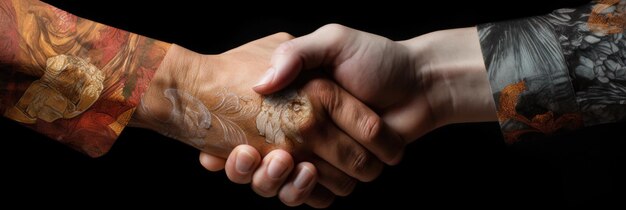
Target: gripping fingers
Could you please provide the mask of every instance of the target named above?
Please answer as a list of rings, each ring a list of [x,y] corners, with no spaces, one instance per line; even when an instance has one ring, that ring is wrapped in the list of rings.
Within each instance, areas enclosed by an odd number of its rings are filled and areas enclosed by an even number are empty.
[[[388,164],[397,164],[401,158],[405,143],[400,136],[394,133],[384,122],[378,115],[364,104],[331,81],[322,79],[317,79],[309,82],[304,88],[308,89],[317,94],[317,98],[332,120],[340,129],[351,137],[372,153],[382,161]]]
[[[262,163],[260,167],[255,171],[252,177],[252,189],[258,194],[264,197],[272,197],[277,194],[279,189],[283,184],[288,177],[294,167],[293,159],[290,154],[282,150],[273,150],[264,158]]]
[[[261,161],[261,157],[256,149],[248,145],[239,145],[231,152],[227,160],[225,165],[226,173],[229,179],[234,182],[240,184],[246,184],[251,182],[254,171],[259,165]]]
[[[318,158],[314,158],[311,162],[317,169],[318,178],[317,179],[319,184],[320,184],[330,191],[336,195],[341,196],[346,196],[350,194],[354,189],[357,183],[357,180],[343,172],[329,163],[325,161]]]
[[[308,205],[314,208],[319,208],[317,209],[326,208],[332,204],[335,198],[335,195],[327,189],[320,185],[316,185],[316,186],[311,193],[309,197],[305,202]]]
[[[291,177],[287,183],[280,189],[279,195],[279,199],[285,204],[289,206],[296,206],[300,205],[305,202],[309,195],[316,185],[316,170],[314,166],[310,163],[306,162],[302,162],[297,165],[295,169],[295,173]]]
[[[207,153],[201,152],[199,156],[199,160],[202,166],[207,170],[215,172],[224,169],[226,160],[223,159],[216,156],[211,155]]]

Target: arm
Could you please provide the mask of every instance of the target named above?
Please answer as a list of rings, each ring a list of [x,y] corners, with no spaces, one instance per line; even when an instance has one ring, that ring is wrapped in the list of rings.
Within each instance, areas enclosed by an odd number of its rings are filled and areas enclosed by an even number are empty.
[[[393,42],[385,38],[336,25],[326,26],[313,33],[281,45],[273,57],[273,65],[279,67],[274,79],[254,88],[261,93],[270,93],[281,88],[294,78],[301,69],[310,69],[320,66],[330,66],[335,80],[355,96],[371,106],[382,109],[388,123],[411,141],[430,129],[450,123],[500,120],[505,137],[508,142],[515,142],[524,138],[580,128],[586,125],[621,121],[625,119],[624,93],[626,47],[623,34],[626,20],[626,1],[609,0],[593,2],[575,9],[560,9],[548,15],[506,22],[486,24],[477,27],[438,31],[400,42]],[[367,81],[374,84],[364,87],[352,81]],[[413,94],[405,94],[405,89],[411,89]]]
[[[318,77],[311,82],[292,86],[288,91],[265,97],[255,93],[250,89],[266,68],[272,51],[278,44],[292,38],[286,34],[278,34],[255,41],[219,55],[202,55],[180,47],[137,35],[77,17],[39,1],[0,0],[0,36],[9,38],[0,40],[1,52],[1,112],[6,116],[90,155],[97,156],[104,154],[128,122],[133,126],[147,128],[176,139],[219,157],[226,157],[235,145],[248,144],[271,157],[270,150],[280,148],[293,152],[300,161],[307,161],[323,166],[318,170],[307,162],[294,166],[292,161],[275,160],[267,169],[268,179],[258,181],[254,189],[266,196],[272,196],[278,193],[277,187],[289,178],[292,191],[280,197],[290,196],[289,205],[296,205],[305,202],[318,206],[331,204],[333,194],[348,194],[354,186],[355,179],[366,181],[374,179],[382,169],[382,163],[357,142],[387,141],[402,145],[397,135],[385,128],[376,114],[333,83]],[[258,163],[252,162],[241,167],[249,171]],[[290,176],[289,170],[296,167],[296,175]],[[397,154],[393,150],[385,154]],[[317,179],[317,170],[322,175]]]
[[[585,126],[622,121],[626,119],[626,107],[624,102],[626,95],[626,64],[626,42],[624,38],[624,32],[626,20],[626,1],[613,0],[595,1],[574,9],[559,9],[548,15],[519,20],[482,25],[478,27],[483,54],[496,104],[498,117],[507,142],[515,142],[540,137],[544,135],[577,129]]]
[[[453,123],[495,120],[494,108],[485,69],[480,50],[476,28],[468,28],[448,30],[430,33],[405,41],[395,42],[383,37],[334,24],[330,24],[319,29],[311,34],[284,43],[276,50],[272,59],[274,68],[278,69],[271,81],[264,81],[253,89],[259,92],[267,94],[279,89],[296,77],[300,70],[315,69],[320,66],[329,68],[334,79],[353,95],[368,105],[377,109],[387,124],[400,134],[406,142],[411,142],[428,132],[438,127]],[[374,145],[371,150],[388,146],[383,143]],[[367,81],[367,85],[363,85],[363,81]]]
[[[375,142],[384,141],[391,145],[403,145],[398,136],[386,127],[375,113],[335,84],[316,75],[311,81],[295,84],[286,91],[264,97],[251,90],[259,77],[263,74],[272,51],[278,44],[287,40],[288,34],[277,34],[242,46],[219,55],[200,55],[175,45],[171,48],[141,101],[130,125],[147,128],[184,142],[215,156],[225,158],[235,146],[242,144],[256,149],[266,156],[262,166],[255,172],[261,156],[257,152],[229,154],[231,157],[246,163],[234,165],[238,169],[234,173],[245,174],[244,178],[232,181],[239,183],[253,181],[253,190],[265,197],[279,196],[284,203],[291,205],[307,204],[318,207],[328,206],[335,195],[348,195],[355,185],[355,180],[370,181],[381,172],[383,164],[359,142]],[[288,154],[272,151],[277,148],[283,149],[292,153],[297,161],[304,161],[295,166],[293,160],[284,158]],[[394,146],[389,150],[401,150],[401,146]],[[390,155],[398,155],[400,152],[386,151]],[[294,170],[294,175],[290,175],[290,170]]]
[[[77,17],[47,4],[31,0],[19,1],[1,0],[0,5],[0,82],[0,112],[5,116],[93,157],[102,155],[108,150],[127,123],[169,48],[170,44],[152,39]]]
[[[548,15],[506,22],[480,25],[476,27],[439,31],[398,42],[335,24],[327,25],[308,35],[284,43],[274,52],[272,65],[276,70],[268,73],[254,90],[265,95],[272,93],[288,85],[301,71],[326,67],[335,81],[352,94],[367,104],[378,109],[386,122],[409,143],[432,129],[452,123],[500,120],[506,142],[512,143],[596,124],[622,121],[626,120],[625,89],[626,75],[626,41],[624,34],[626,19],[626,0],[602,0],[574,9],[560,9]],[[235,170],[227,165],[226,172]]]

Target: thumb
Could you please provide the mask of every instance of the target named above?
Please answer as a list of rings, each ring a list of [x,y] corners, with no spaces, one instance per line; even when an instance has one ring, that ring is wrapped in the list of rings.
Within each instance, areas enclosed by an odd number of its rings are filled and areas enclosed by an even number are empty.
[[[276,49],[272,57],[271,66],[262,78],[252,89],[261,94],[270,94],[282,89],[291,83],[298,75],[302,70],[317,69],[322,66],[333,64],[341,53],[344,45],[349,37],[346,35],[355,30],[335,23],[324,26],[312,33],[283,43]]]
[[[224,169],[226,160],[217,156],[212,155],[204,152],[201,152],[199,158],[201,165],[208,170],[211,171],[215,172]]]

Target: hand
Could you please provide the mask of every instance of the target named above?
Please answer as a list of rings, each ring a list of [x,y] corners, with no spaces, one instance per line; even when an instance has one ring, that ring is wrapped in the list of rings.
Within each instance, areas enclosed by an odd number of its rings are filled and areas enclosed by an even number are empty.
[[[260,155],[255,152],[230,154],[238,163],[229,165],[236,169],[229,171],[228,176],[241,175],[235,182],[240,183],[252,182],[253,189],[262,196],[271,197],[280,192],[280,199],[288,205],[298,205],[304,202],[315,207],[329,206],[334,194],[344,195],[351,191],[355,183],[354,178],[364,181],[372,180],[380,173],[383,165],[358,142],[369,142],[383,140],[400,142],[400,138],[387,129],[381,129],[380,118],[372,111],[338,86],[328,80],[316,78],[304,84],[296,85],[285,91],[264,98],[250,89],[268,67],[271,53],[279,44],[292,38],[284,33],[260,39],[219,55],[199,55],[175,45],[171,48],[145,94],[133,118],[133,125],[151,129],[189,144],[217,157],[225,158],[236,145],[246,144],[266,155],[263,165],[255,173],[251,173],[259,163]],[[293,161],[282,151],[270,152],[277,148],[291,152],[298,161],[304,161],[294,167]],[[362,132],[377,129],[375,133]],[[295,168],[295,172],[291,177],[289,172]]]
[[[301,70],[319,69],[323,67],[329,70],[334,80],[349,92],[368,105],[378,110],[389,124],[408,141],[413,141],[434,128],[452,123],[482,121],[495,119],[494,103],[490,91],[476,29],[475,27],[434,32],[405,41],[395,42],[380,36],[359,31],[341,25],[331,24],[319,29],[313,33],[284,43],[279,46],[272,57],[272,66],[264,78],[254,90],[263,94],[269,94],[283,88],[296,78]],[[377,145],[382,149],[387,145]],[[367,148],[374,151],[378,148]]]
[[[385,122],[408,143],[436,128],[453,123],[495,120],[495,110],[478,41],[477,31],[475,27],[434,32],[405,41],[395,42],[383,37],[359,31],[339,25],[327,25],[308,35],[285,42],[277,48],[272,58],[272,66],[254,90],[263,94],[272,93],[288,85],[302,70],[329,69],[333,79],[350,93],[381,113]],[[379,152],[398,145],[381,141],[366,147],[384,161],[386,157]],[[212,164],[220,162],[207,155],[202,157],[204,166],[210,169]],[[250,153],[254,153],[252,148],[241,147],[236,149],[234,153],[240,149]],[[227,164],[226,172],[233,171],[233,164]],[[237,161],[233,158],[229,158],[228,163]],[[238,179],[235,175],[230,179]]]

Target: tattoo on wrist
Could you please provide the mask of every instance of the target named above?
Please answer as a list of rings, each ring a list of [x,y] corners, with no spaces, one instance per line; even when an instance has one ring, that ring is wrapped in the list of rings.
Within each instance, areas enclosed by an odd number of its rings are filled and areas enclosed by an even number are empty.
[[[240,144],[246,144],[250,143],[246,134],[253,136],[255,132],[260,136],[265,137],[265,142],[269,144],[283,145],[288,144],[288,138],[299,143],[304,141],[298,129],[312,116],[312,106],[308,98],[300,95],[294,90],[289,90],[265,97],[260,105],[250,97],[241,96],[223,89],[214,95],[218,102],[210,105],[188,92],[182,90],[170,88],[163,91],[163,96],[170,104],[170,108],[166,112],[166,119],[161,119],[143,99],[137,109],[138,122],[144,127],[148,127],[164,135],[187,143],[199,149],[211,148],[228,149]],[[243,124],[252,122],[256,124],[257,131],[245,130]],[[221,135],[221,140],[210,139]]]

